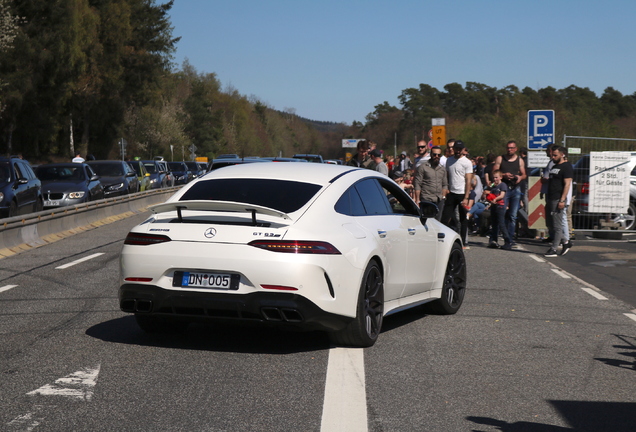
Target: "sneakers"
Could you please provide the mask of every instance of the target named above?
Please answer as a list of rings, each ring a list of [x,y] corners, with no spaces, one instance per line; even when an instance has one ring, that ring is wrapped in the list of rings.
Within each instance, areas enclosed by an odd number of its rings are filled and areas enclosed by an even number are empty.
[[[571,240],[562,245],[562,249],[560,255],[562,256],[568,253],[568,251],[572,248],[573,244],[572,244]]]
[[[499,246],[496,242],[492,241],[490,241],[487,247],[493,249],[498,249],[499,247]]]
[[[555,249],[551,248],[544,254],[544,257],[557,257],[557,251]]]
[[[503,245],[501,249],[506,250],[512,250],[512,244],[508,243],[507,243]]]

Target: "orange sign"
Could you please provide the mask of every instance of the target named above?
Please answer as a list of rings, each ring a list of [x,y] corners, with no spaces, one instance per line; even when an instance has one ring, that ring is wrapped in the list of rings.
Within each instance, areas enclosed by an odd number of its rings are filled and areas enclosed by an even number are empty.
[[[444,146],[446,143],[446,130],[445,126],[433,126],[432,129],[432,141],[434,146]]]

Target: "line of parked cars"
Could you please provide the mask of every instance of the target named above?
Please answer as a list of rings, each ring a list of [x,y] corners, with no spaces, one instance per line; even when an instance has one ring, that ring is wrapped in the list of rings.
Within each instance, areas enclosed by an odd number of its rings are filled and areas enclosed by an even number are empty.
[[[162,160],[138,160],[130,161],[108,160],[95,160],[82,163],[54,163],[31,166],[28,161],[13,156],[0,158],[0,218],[12,217],[48,209],[69,206],[97,200],[139,192],[185,184],[206,172],[207,165],[196,162],[169,162]]]

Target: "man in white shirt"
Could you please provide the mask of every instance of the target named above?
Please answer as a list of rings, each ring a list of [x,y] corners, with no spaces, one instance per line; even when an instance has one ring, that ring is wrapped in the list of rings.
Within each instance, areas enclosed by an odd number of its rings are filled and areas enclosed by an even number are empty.
[[[72,160],[73,163],[81,163],[85,162],[85,160],[82,156],[81,158],[81,154],[78,152]]]
[[[452,227],[456,209],[459,211],[459,221],[460,235],[465,248],[467,248],[467,208],[473,175],[473,169],[472,162],[464,155],[465,146],[462,141],[456,140],[453,146],[454,156],[449,157],[446,162],[446,170],[448,174],[448,186],[450,191],[447,195],[441,220],[447,226]]]

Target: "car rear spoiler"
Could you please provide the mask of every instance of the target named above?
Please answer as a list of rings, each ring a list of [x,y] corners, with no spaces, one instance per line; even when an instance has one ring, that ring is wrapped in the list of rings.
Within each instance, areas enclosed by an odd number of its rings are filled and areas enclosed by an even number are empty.
[[[256,213],[281,218],[287,220],[291,220],[288,214],[269,208],[252,204],[234,202],[220,201],[188,200],[190,201],[179,201],[167,202],[155,205],[149,207],[149,210],[155,214],[173,211],[177,212],[179,222],[182,222],[182,210],[201,211],[226,212],[247,212],[252,214],[252,223],[256,224]]]

